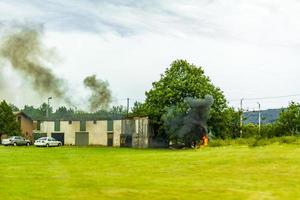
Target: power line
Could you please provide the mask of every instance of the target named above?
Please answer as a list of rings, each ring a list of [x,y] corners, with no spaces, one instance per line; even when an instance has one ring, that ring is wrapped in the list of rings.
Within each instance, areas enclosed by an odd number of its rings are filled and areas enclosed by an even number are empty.
[[[300,96],[300,94],[293,94],[289,95],[275,96],[264,97],[248,98],[243,98],[243,100],[248,101],[257,100],[272,99],[282,98],[291,97],[296,97]],[[229,102],[240,101],[240,99],[231,99],[233,100],[229,100]]]

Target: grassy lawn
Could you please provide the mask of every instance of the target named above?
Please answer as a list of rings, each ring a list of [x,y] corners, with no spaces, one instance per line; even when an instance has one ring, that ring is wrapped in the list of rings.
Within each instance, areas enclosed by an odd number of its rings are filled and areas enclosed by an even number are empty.
[[[240,146],[232,146],[216,148],[207,148],[199,150],[148,150],[113,148],[87,147],[82,148],[76,147],[48,148],[22,147],[6,147],[0,146],[0,166],[1,170],[0,181],[0,199],[101,199],[228,199],[300,199],[300,146],[292,145],[271,145],[264,147],[251,148]]]

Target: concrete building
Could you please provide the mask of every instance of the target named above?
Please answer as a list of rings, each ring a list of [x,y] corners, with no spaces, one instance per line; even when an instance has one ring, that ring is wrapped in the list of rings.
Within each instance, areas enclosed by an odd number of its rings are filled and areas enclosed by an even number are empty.
[[[149,125],[149,121],[147,117],[137,117],[133,118],[112,120],[71,120],[59,120],[37,121],[36,129],[34,132],[35,138],[46,136],[53,137],[60,141],[66,145],[76,145],[80,146],[87,145],[115,146],[134,147],[147,148],[151,130]]]

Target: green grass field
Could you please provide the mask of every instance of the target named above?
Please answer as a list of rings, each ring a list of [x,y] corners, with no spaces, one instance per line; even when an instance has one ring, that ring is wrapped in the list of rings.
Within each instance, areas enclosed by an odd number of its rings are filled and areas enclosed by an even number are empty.
[[[272,145],[263,147],[251,148],[244,146],[232,146],[200,149],[200,150],[147,150],[114,148],[88,147],[81,148],[77,147],[48,148],[22,147],[6,147],[0,146],[0,166],[1,170],[0,193],[0,199],[6,200],[11,199],[146,199],[252,199],[300,199],[300,146],[292,145]]]

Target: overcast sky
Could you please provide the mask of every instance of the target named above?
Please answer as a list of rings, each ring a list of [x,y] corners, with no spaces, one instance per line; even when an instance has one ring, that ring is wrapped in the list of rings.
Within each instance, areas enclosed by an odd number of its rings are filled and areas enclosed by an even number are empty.
[[[143,100],[145,91],[150,89],[152,82],[157,80],[174,59],[185,59],[198,66],[202,66],[215,85],[219,86],[224,92],[228,100],[235,100],[243,98],[278,96],[293,94],[300,94],[300,1],[295,0],[184,0],[61,0],[0,0],[0,28],[8,24],[24,22],[44,25],[44,43],[51,48],[55,48],[60,59],[51,69],[59,76],[66,78],[79,95],[85,93],[81,82],[87,75],[96,74],[99,78],[109,81],[113,94],[115,104],[126,104],[126,97],[136,100]],[[300,96],[274,99],[260,100],[263,108],[273,108],[286,106],[290,100],[300,101]],[[40,103],[31,96],[26,97],[18,95],[14,90],[9,89],[10,96],[2,94],[1,98],[5,98],[20,106],[26,103]],[[14,73],[6,69],[0,73],[5,73],[7,80],[14,80],[11,87],[16,88],[21,87]],[[257,100],[245,102],[245,108],[255,109]],[[230,101],[231,105],[237,106],[239,101]]]

